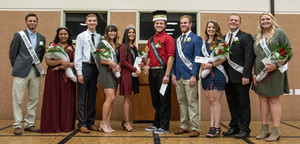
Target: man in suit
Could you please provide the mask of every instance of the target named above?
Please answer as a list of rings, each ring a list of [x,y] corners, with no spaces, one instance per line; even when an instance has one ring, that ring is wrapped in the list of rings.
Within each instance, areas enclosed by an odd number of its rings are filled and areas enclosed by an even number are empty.
[[[226,85],[225,90],[226,95],[229,108],[231,116],[231,120],[229,124],[230,128],[228,131],[223,133],[224,136],[230,136],[235,135],[236,138],[240,138],[249,137],[250,133],[249,125],[251,120],[250,102],[249,95],[249,91],[251,83],[251,72],[253,64],[254,57],[253,46],[253,39],[251,35],[240,30],[241,21],[241,17],[239,15],[232,13],[229,17],[228,25],[230,30],[225,36],[225,42],[232,47],[230,47],[231,54],[227,57],[227,62],[225,68],[227,74],[229,78],[228,84]]]
[[[198,76],[200,65],[200,63],[195,63],[195,57],[200,56],[202,43],[202,38],[192,32],[191,31],[192,21],[192,17],[188,15],[183,15],[180,19],[180,27],[182,34],[175,41],[175,58],[173,67],[172,72],[172,82],[174,86],[175,84],[176,89],[177,97],[180,108],[180,128],[173,133],[177,134],[181,134],[189,132],[189,119],[192,124],[192,130],[189,135],[191,137],[198,137],[200,132],[199,125],[199,106],[197,94],[198,85],[197,84],[198,80]]]
[[[153,131],[157,134],[163,134],[168,132],[171,113],[171,86],[170,75],[174,60],[175,50],[175,43],[173,38],[165,32],[167,21],[167,12],[163,10],[158,10],[153,12],[153,16],[154,28],[156,32],[154,36],[149,39],[147,44],[150,50],[148,54],[148,58],[146,63],[145,70],[147,73],[149,70],[149,85],[151,96],[152,104],[155,110],[155,116],[153,124],[149,127],[144,130],[149,131]],[[167,86],[164,96],[159,92],[162,84],[166,84]]]
[[[90,133],[89,129],[90,130],[98,131],[99,129],[94,125],[95,121],[95,106],[97,89],[97,85],[98,71],[92,54],[93,50],[92,46],[97,47],[100,40],[100,35],[96,31],[96,27],[98,23],[97,20],[97,16],[94,14],[87,14],[85,22],[87,26],[87,30],[79,34],[76,39],[76,44],[74,64],[76,70],[78,75],[78,83],[77,87],[78,93],[77,99],[78,119],[78,127],[81,133]],[[85,119],[85,107],[87,103],[87,119]]]
[[[38,103],[39,90],[40,86],[41,72],[42,68],[40,63],[42,62],[45,51],[45,37],[35,31],[38,23],[38,17],[34,14],[28,14],[25,18],[27,29],[23,31],[15,33],[10,45],[9,56],[12,68],[13,84],[12,92],[13,102],[13,107],[14,119],[15,121],[13,125],[15,135],[22,135],[22,126],[21,122],[23,118],[22,117],[22,102],[24,97],[25,89],[28,88],[28,93],[27,114],[25,118],[25,131],[38,132],[39,130],[35,127],[36,113],[36,107]],[[26,40],[28,39],[27,44],[31,44],[31,46],[26,45]],[[34,55],[38,57],[32,57],[31,54],[36,54]],[[30,53],[29,49],[33,50]]]

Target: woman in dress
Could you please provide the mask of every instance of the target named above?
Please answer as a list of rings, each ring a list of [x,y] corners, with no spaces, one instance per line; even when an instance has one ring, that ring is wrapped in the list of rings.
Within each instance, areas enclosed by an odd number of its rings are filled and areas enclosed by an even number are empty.
[[[124,115],[124,119],[121,124],[123,128],[123,130],[127,130],[129,132],[135,132],[135,131],[134,127],[133,129],[130,123],[129,112],[132,96],[133,93],[139,93],[139,82],[138,77],[134,77],[132,76],[132,72],[134,72],[137,76],[141,76],[141,71],[136,69],[133,65],[134,65],[135,59],[138,56],[137,49],[134,44],[135,39],[136,35],[135,29],[133,25],[129,25],[126,29],[124,33],[122,44],[120,48],[120,63],[122,68],[120,82],[120,95],[124,95],[123,111]]]
[[[99,77],[106,96],[105,101],[102,108],[102,121],[100,125],[100,131],[103,130],[103,132],[107,133],[111,133],[115,131],[115,130],[111,128],[110,124],[110,120],[112,108],[116,93],[118,85],[118,78],[115,77],[114,72],[120,72],[120,66],[118,65],[117,58],[118,57],[116,52],[120,45],[118,42],[118,30],[116,26],[111,24],[106,26],[104,33],[104,40],[103,40],[98,44],[98,48],[101,47],[105,46],[111,50],[112,55],[113,61],[107,60],[102,60],[100,57],[99,73]]]
[[[210,127],[211,125],[209,132],[205,135],[208,137],[215,137],[219,136],[221,131],[220,127],[221,111],[221,105],[220,101],[224,90],[225,88],[226,80],[226,76],[225,78],[226,73],[222,72],[218,67],[223,67],[221,64],[226,60],[226,56],[224,58],[215,62],[205,63],[202,64],[203,69],[211,69],[211,70],[210,74],[206,76],[207,77],[201,79],[202,83],[202,87],[205,95],[210,106],[210,120],[211,118]],[[215,20],[211,20],[207,22],[207,23],[205,31],[206,41],[203,43],[201,56],[205,55],[205,48],[207,52],[206,56],[207,55],[210,55],[214,49],[216,47],[223,44],[222,42],[221,44],[222,38],[222,34],[220,28],[218,24]]]
[[[66,132],[71,131],[74,127],[75,119],[74,109],[75,111],[75,89],[76,83],[66,76],[65,69],[69,67],[73,69],[74,68],[73,55],[74,49],[72,45],[71,34],[69,29],[65,27],[61,27],[57,29],[55,38],[53,42],[54,43],[64,48],[70,59],[70,62],[63,60],[56,60],[49,58],[45,58],[48,66],[47,73],[45,81],[45,86],[43,100],[42,108],[41,117],[40,131],[44,133],[62,132]]]
[[[278,68],[288,62],[293,55],[289,55],[285,61],[276,63],[267,63],[265,67],[261,60],[267,57],[260,43],[261,41],[265,41],[267,45],[267,49],[272,52],[276,48],[278,47],[280,43],[284,45],[287,44],[290,49],[290,44],[289,39],[285,31],[279,27],[277,23],[275,18],[269,13],[262,13],[259,18],[259,23],[257,33],[254,37],[254,52],[256,57],[255,60],[252,75],[254,90],[258,95],[260,103],[260,111],[262,127],[260,134],[255,139],[262,139],[267,138],[266,141],[275,141],[279,139],[280,135],[280,131],[279,127],[281,118],[281,105],[279,97],[285,93],[289,93],[289,87],[288,80],[287,71],[281,73]],[[263,80],[259,81],[256,80],[256,76],[265,68],[267,69],[264,71],[269,73]],[[270,133],[268,124],[270,115],[272,115],[273,123],[273,130],[270,136],[268,136]]]

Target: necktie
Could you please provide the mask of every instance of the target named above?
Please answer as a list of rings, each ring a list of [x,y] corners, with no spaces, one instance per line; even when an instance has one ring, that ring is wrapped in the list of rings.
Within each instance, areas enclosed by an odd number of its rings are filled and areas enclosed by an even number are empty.
[[[230,33],[230,37],[228,45],[231,46],[232,37],[233,33]]]
[[[91,55],[91,59],[90,57],[91,64],[95,64],[95,62],[92,52]],[[95,46],[94,35],[95,34],[91,34],[91,39],[94,46]]]
[[[183,46],[186,35],[183,35],[182,38],[181,43],[182,48]]]

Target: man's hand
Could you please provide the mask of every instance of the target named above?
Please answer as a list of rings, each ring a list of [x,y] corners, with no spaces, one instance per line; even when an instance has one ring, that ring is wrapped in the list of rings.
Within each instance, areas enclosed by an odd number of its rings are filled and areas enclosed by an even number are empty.
[[[177,83],[176,82],[176,76],[174,75],[172,75],[172,83],[175,87]]]
[[[84,79],[83,75],[79,75],[78,77],[78,81],[80,84],[84,84]]]
[[[149,72],[150,67],[148,66],[144,66],[143,69],[144,69],[144,73],[146,74],[150,73]]]
[[[162,83],[167,84],[169,83],[169,77],[166,76],[166,74],[163,78],[163,79]]]
[[[242,78],[242,85],[245,85],[249,84],[249,78]]]
[[[195,76],[191,76],[190,80],[189,81],[189,85],[191,88],[195,86],[196,82],[196,77]]]

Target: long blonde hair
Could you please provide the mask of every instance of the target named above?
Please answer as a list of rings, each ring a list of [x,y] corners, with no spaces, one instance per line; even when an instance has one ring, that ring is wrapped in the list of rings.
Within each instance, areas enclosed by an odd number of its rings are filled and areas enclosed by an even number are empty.
[[[263,36],[264,30],[261,25],[261,17],[264,15],[270,16],[272,20],[272,26],[270,31],[270,35],[267,39],[266,41],[267,43],[271,42],[272,38],[273,38],[274,34],[276,28],[279,28],[279,24],[278,26],[277,21],[275,17],[269,12],[266,12],[262,13],[259,17],[258,21],[257,34],[255,43],[257,46],[262,38],[263,40]]]

